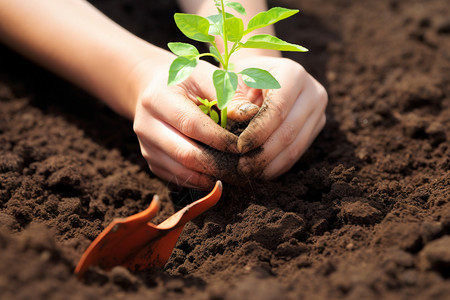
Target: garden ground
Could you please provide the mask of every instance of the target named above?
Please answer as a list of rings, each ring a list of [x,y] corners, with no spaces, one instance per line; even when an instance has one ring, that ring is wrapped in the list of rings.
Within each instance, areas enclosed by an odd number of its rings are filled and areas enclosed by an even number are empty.
[[[285,55],[299,62],[326,86],[330,99],[327,115],[328,123],[311,148],[289,172],[274,182],[249,182],[244,188],[225,185],[223,197],[214,208],[187,224],[166,267],[133,275],[119,266],[109,273],[94,267],[82,282],[73,275],[74,267],[89,244],[113,218],[132,215],[146,208],[155,193],[161,196],[163,207],[158,222],[203,194],[192,190],[171,188],[151,174],[142,157],[130,122],[116,115],[99,102],[5,48],[0,47],[0,254],[0,299],[363,299],[448,299],[450,289],[450,2],[440,0],[373,0],[361,1],[339,0],[284,0],[269,4],[301,9],[301,13],[277,25],[278,37],[310,48],[309,53]],[[94,0],[93,4],[119,23],[138,35],[163,47],[167,42],[183,39],[170,20],[177,8],[173,1]]]

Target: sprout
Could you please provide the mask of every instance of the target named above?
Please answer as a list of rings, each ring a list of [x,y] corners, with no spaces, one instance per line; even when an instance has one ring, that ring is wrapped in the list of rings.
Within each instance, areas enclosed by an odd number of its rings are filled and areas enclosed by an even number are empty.
[[[245,27],[242,19],[224,10],[229,7],[241,15],[246,15],[245,9],[240,3],[221,0],[214,0],[218,13],[206,18],[193,14],[175,13],[174,18],[177,26],[184,35],[193,40],[210,44],[209,52],[200,54],[196,47],[187,43],[176,42],[167,44],[169,48],[177,57],[171,64],[169,71],[168,85],[174,85],[182,82],[189,77],[197,65],[201,57],[210,56],[220,63],[221,68],[213,73],[213,82],[216,92],[216,100],[212,101],[206,99],[196,98],[201,102],[200,109],[210,116],[213,120],[225,128],[227,123],[227,108],[229,103],[233,98],[236,92],[238,84],[238,75],[240,75],[244,83],[251,88],[260,89],[280,89],[280,84],[268,71],[258,68],[247,68],[237,73],[233,71],[230,62],[230,57],[237,51],[244,48],[252,48],[287,51],[307,52],[306,48],[298,45],[289,43],[269,34],[254,35],[243,41],[244,37],[255,30],[275,23],[296,14],[299,10],[275,7],[254,16]],[[224,53],[219,52],[216,42],[216,37],[220,37],[224,44]],[[220,120],[216,111],[211,108],[216,104],[220,113]]]

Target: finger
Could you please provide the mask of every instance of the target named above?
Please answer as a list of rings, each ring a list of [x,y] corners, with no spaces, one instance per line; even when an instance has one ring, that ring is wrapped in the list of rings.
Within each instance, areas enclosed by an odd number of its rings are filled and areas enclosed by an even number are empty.
[[[309,124],[305,124],[305,127],[299,135],[294,143],[293,143],[276,157],[276,158],[269,163],[263,172],[262,177],[269,180],[276,178],[283,174],[292,168],[292,167],[307,150],[309,148],[325,125],[326,119],[324,114],[311,129]]]
[[[315,137],[320,131],[321,127],[319,127],[321,118],[317,119],[311,117],[304,125],[299,134],[293,142],[293,143],[285,147],[282,151],[274,153],[272,148],[275,143],[267,146],[267,152],[265,147],[264,152],[254,157],[242,157],[240,164],[240,171],[244,174],[251,177],[256,178],[272,179],[290,169],[311,144]]]
[[[259,111],[260,107],[254,104],[247,99],[240,95],[238,95],[232,100],[228,106],[228,110],[227,114],[228,118],[237,122],[244,122],[249,120]]]
[[[156,119],[160,119],[167,123],[186,136],[190,138],[201,142],[211,147],[221,151],[226,151],[234,153],[238,152],[236,147],[237,143],[237,136],[226,130],[217,124],[209,117],[205,114],[185,95],[184,90],[179,87],[172,87],[171,92],[164,96],[166,101],[162,104],[159,99],[164,99],[164,97],[160,97],[148,95],[148,99],[145,103],[145,108],[153,114]]]
[[[252,120],[248,126],[240,136],[237,142],[237,148],[241,153],[245,153],[258,147],[264,143],[267,139],[284,121],[291,110],[303,89],[304,81],[289,80],[289,78],[278,78],[279,82],[283,82],[283,88],[276,90],[269,90],[265,92],[264,102],[259,112]],[[289,76],[296,76],[293,78],[303,78],[305,75],[301,73],[306,71],[299,65],[297,70],[298,74],[292,74],[289,71]],[[284,74],[282,76],[286,77],[288,75]]]
[[[266,142],[263,147],[263,151],[250,157],[243,157],[239,165],[241,172],[247,175],[258,177],[274,159],[282,153],[291,155],[283,155],[282,158],[286,160],[281,164],[279,168],[291,161],[297,160],[301,156],[296,154],[301,151],[300,146],[293,148],[292,144],[298,144],[301,140],[310,136],[306,135],[314,131],[314,127],[323,118],[326,105],[326,100],[322,96],[318,96],[314,84],[310,87],[306,87],[286,119],[281,125]]]
[[[260,108],[257,104],[262,96],[261,90],[251,88],[244,84],[244,83],[240,77],[238,88],[235,95],[231,101],[228,106],[228,110],[227,114],[228,118],[233,120],[237,122],[244,122],[249,120],[256,115]]]
[[[159,149],[158,151],[153,151],[153,155],[156,159],[149,159],[149,166],[152,173],[169,183],[173,183],[177,185],[186,187],[190,188],[203,189],[208,189],[212,187],[215,182],[214,178],[205,174],[188,169],[182,165],[176,162],[169,157],[163,153],[158,153]]]
[[[147,122],[135,126],[135,130],[143,149],[147,149],[148,160],[153,159],[153,164],[157,158],[164,156],[170,157],[172,161],[176,162],[187,169],[215,176],[219,175],[219,169],[213,157],[198,144],[181,134],[170,125],[162,122],[157,121],[153,118],[148,118]],[[150,157],[149,155],[157,152],[161,154],[157,156],[154,155]],[[160,161],[159,164],[166,163],[171,166],[167,160],[165,161]]]

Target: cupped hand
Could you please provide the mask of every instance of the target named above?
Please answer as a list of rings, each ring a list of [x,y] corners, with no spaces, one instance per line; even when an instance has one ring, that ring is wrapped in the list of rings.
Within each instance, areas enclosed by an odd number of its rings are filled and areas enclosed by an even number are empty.
[[[166,181],[187,187],[203,189],[207,189],[213,186],[216,179],[226,177],[227,170],[219,168],[217,158],[214,158],[210,151],[206,151],[206,145],[223,152],[237,154],[237,137],[221,127],[199,109],[197,96],[211,100],[215,98],[215,92],[212,80],[212,73],[218,68],[201,60],[195,70],[187,80],[175,86],[167,86],[168,69],[169,65],[158,68],[158,72],[153,75],[137,101],[134,123],[134,129],[139,141],[142,153],[153,173]]]
[[[279,81],[281,88],[274,90],[258,90],[247,88],[246,93],[249,100],[261,107],[260,111],[252,120],[249,125],[240,135],[237,144],[238,149],[242,155],[237,169],[246,176],[267,179],[272,179],[277,177],[289,170],[307,149],[323,128],[326,121],[325,110],[328,101],[328,97],[325,88],[309,74],[305,70],[301,65],[287,58],[263,56],[255,56],[234,62],[238,71],[248,67],[257,67],[267,70]],[[262,151],[248,152],[261,146]]]

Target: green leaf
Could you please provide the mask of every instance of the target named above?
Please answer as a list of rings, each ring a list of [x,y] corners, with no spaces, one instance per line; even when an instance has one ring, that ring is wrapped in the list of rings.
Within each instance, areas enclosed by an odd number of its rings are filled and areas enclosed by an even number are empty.
[[[169,73],[168,84],[169,86],[177,84],[183,81],[188,78],[198,64],[198,59],[196,58],[189,58],[181,56],[178,56],[172,63],[169,69]]]
[[[274,36],[267,34],[262,34],[260,35],[256,35],[249,38],[246,42],[241,45],[244,48],[253,48],[266,49],[283,51],[287,51],[306,52],[309,50],[299,45],[289,43],[282,40]]]
[[[256,68],[247,68],[240,72],[243,80],[246,85],[252,88],[261,89],[278,89],[281,87],[278,81],[267,71],[262,69]]]
[[[202,110],[203,113],[208,114],[209,112],[209,108],[207,107],[208,106],[202,105],[197,106]]]
[[[197,15],[180,13],[175,13],[174,17],[176,24],[180,31],[189,38],[197,41],[206,42],[214,42],[214,37],[209,34],[210,22],[205,18]]]
[[[299,12],[295,9],[288,9],[280,7],[273,7],[267,11],[259,13],[252,18],[249,22],[247,28],[244,33],[244,35],[256,29],[271,25],[279,21],[287,18]]]
[[[219,121],[219,117],[218,113],[214,110],[211,110],[210,112],[210,116],[212,120],[216,123],[220,122]]]
[[[211,54],[212,54],[216,57],[213,58],[218,62],[220,63],[221,55],[217,50],[216,47],[212,46],[210,46],[209,50]]]
[[[246,14],[245,8],[239,3],[237,2],[229,2],[225,4],[226,6],[231,8],[238,12],[240,14],[245,16]]]
[[[199,102],[203,104],[203,106],[208,106],[208,100],[206,99],[202,99],[202,98],[198,96],[196,97]]]
[[[219,14],[215,15],[212,15],[207,17],[208,20],[210,24],[209,33],[211,35],[222,35],[222,31],[223,25],[222,27],[223,21],[222,16]]]
[[[225,26],[228,40],[232,42],[238,42],[242,39],[243,35],[244,27],[242,19],[234,17],[225,20]]]
[[[212,15],[207,17],[207,18],[210,23],[209,34],[212,35],[223,35],[223,18],[221,14],[215,14],[217,15]],[[235,17],[235,16],[229,13],[226,13],[226,18],[231,18]]]
[[[218,106],[221,110],[227,106],[232,99],[235,94],[237,88],[238,82],[238,78],[237,74],[233,72],[229,72],[225,70],[220,69],[213,72],[213,81],[216,91]]]
[[[175,55],[180,56],[190,57],[190,56],[194,57],[199,55],[199,52],[196,47],[192,45],[187,43],[176,42],[167,43],[169,48]]]

